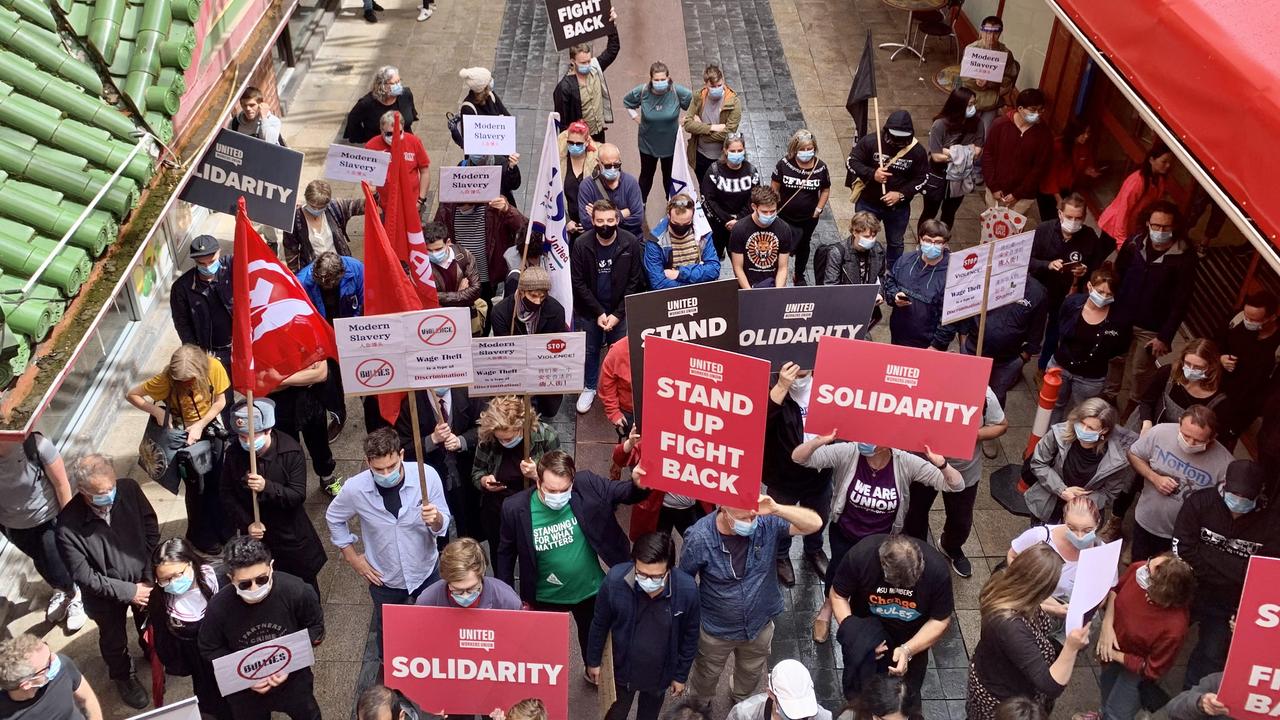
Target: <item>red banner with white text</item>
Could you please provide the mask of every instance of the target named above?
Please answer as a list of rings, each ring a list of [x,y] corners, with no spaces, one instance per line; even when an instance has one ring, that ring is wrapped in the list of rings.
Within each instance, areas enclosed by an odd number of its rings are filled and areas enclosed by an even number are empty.
[[[1217,698],[1230,709],[1229,716],[1238,720],[1258,720],[1280,717],[1280,655],[1276,652],[1280,642],[1280,596],[1276,589],[1280,584],[1280,559],[1253,556],[1250,560],[1225,668]]]

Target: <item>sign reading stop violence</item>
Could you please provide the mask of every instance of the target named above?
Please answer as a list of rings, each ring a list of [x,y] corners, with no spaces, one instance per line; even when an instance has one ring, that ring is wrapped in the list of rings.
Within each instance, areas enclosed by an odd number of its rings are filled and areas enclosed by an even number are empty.
[[[389,605],[383,605],[384,673],[386,685],[404,693],[425,711],[439,715],[473,714],[484,715],[496,707],[506,708],[526,698],[536,697],[544,701],[550,718],[568,718],[569,613]]]
[[[834,430],[840,439],[873,443],[909,451],[923,451],[927,444],[932,451],[949,457],[966,458],[973,456],[991,365],[991,359],[872,342],[826,337],[820,339],[806,426],[808,432],[824,434]]]
[[[613,27],[610,18],[611,4],[610,0],[545,0],[553,40],[557,50],[565,50],[574,45],[607,35]]]
[[[1024,232],[998,241],[953,252],[949,259],[941,323],[946,324],[981,313],[983,295],[987,295],[987,312],[1022,299],[1024,295],[1034,236],[1034,232]],[[987,264],[991,264],[990,286],[986,282]]]
[[[475,338],[470,347],[474,365],[474,381],[470,393],[473,397],[516,394],[557,394],[577,392],[583,389],[585,360],[585,332]]]
[[[1250,559],[1227,660],[1218,695],[1219,700],[1229,708],[1231,717],[1241,720],[1280,717],[1280,655],[1275,651],[1280,642],[1280,602],[1275,589],[1280,583],[1280,559],[1255,556]]]
[[[770,373],[768,361],[712,348],[656,337],[649,337],[644,351],[649,369],[644,386],[643,424],[646,440],[643,461],[647,486],[735,508],[756,508],[759,495]]]

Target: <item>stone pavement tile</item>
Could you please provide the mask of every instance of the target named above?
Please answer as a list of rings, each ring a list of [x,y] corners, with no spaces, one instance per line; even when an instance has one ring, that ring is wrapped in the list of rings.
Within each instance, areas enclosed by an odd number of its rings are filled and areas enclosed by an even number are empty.
[[[335,719],[348,717],[352,710],[357,678],[361,669],[361,663],[358,654],[350,656],[358,659],[317,661],[313,669],[315,680],[314,693],[325,717],[330,717]]]
[[[950,700],[963,700],[966,695],[966,686],[968,675],[967,661],[963,668],[940,669],[938,673],[942,686],[944,698]]]
[[[361,657],[364,652],[367,638],[366,634],[354,630],[366,628],[370,621],[370,606],[337,603],[330,600],[324,607],[325,621],[327,630],[325,642],[315,649],[316,661],[343,661]],[[343,563],[342,570],[354,577],[354,572]],[[352,577],[347,577],[347,584],[352,583]]]
[[[920,691],[921,699],[928,701],[945,700],[942,684],[937,670],[932,667],[926,670],[925,677]]]
[[[931,541],[936,547],[936,543],[940,537],[945,523],[946,513],[944,507],[945,498],[941,493],[934,501],[929,518],[931,534]],[[963,545],[962,550],[967,557],[979,557],[984,554],[983,548],[977,535],[971,532],[969,537]],[[981,494],[981,487],[977,492]]]
[[[957,609],[956,614],[967,654],[971,656],[975,649],[979,638],[981,625],[980,612],[976,609]]]
[[[1003,548],[1007,551],[1009,541],[1028,528],[1028,519],[1012,515],[1002,508],[988,511],[975,508],[975,529],[979,536],[983,546],[987,549],[989,562],[993,564],[1004,558],[998,549]]]
[[[951,720],[967,720],[967,715],[964,698],[958,699],[949,699],[945,701],[946,706]]]
[[[944,669],[965,668],[968,664],[968,658],[961,636],[952,636],[940,640],[931,650],[932,658],[937,668]]]
[[[318,576],[325,606],[338,605],[356,605],[363,606],[367,615],[372,605],[368,592],[367,582],[357,576],[354,571],[342,559],[331,559],[321,570]]]
[[[953,720],[949,714],[944,700],[923,700],[922,705],[922,712],[925,720]]]

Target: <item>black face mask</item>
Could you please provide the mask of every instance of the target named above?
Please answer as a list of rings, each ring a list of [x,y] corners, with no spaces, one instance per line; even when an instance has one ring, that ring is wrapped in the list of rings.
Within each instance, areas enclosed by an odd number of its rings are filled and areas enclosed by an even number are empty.
[[[617,225],[595,225],[594,227],[597,237],[604,240],[612,239],[615,235],[617,230]]]
[[[689,234],[693,227],[693,223],[680,223],[670,222],[669,227],[675,237],[684,237]]]

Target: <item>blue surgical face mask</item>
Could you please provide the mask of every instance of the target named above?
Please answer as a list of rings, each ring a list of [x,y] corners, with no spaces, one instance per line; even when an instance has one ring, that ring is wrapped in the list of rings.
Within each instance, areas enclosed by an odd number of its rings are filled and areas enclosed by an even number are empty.
[[[1101,308],[1105,307],[1114,302],[1114,297],[1105,296],[1095,290],[1089,290],[1089,299],[1097,306]]]
[[[92,495],[90,498],[91,503],[95,506],[104,507],[113,505],[117,495],[117,488],[113,487],[109,492],[101,494]]]
[[[935,260],[941,257],[943,253],[943,246],[940,244],[925,242],[921,242],[919,246],[921,254],[926,260]]]
[[[567,150],[568,154],[575,157],[583,155],[586,151],[586,147],[585,143],[578,144],[572,143],[567,143]]]
[[[1092,430],[1087,427],[1083,423],[1077,422],[1074,426],[1075,435],[1077,439],[1087,442],[1097,442],[1101,437],[1101,431]]]
[[[745,161],[746,153],[745,151],[730,151],[725,154],[730,165],[740,165]]]
[[[1151,584],[1149,564],[1141,567],[1135,572],[1135,579],[1140,588],[1144,590],[1148,590]]]
[[[447,387],[438,387],[433,389],[437,396],[442,398],[449,394],[451,388]]]
[[[816,155],[816,151],[812,150],[801,150],[796,153],[797,160],[801,162],[808,162],[813,160]]]
[[[585,64],[578,64],[576,67],[578,73],[584,75],[588,74],[592,70],[592,65],[589,63]]]
[[[164,588],[167,593],[177,596],[182,595],[189,591],[192,587],[194,583],[194,575],[185,573],[170,581]]]
[[[655,92],[662,93],[666,92],[670,86],[670,80],[653,80],[651,83],[652,87]]]
[[[52,658],[49,666],[45,673],[45,677],[43,682],[39,684],[32,683],[33,689],[38,689],[46,686],[54,680],[61,671],[62,662],[59,655],[55,653]]]
[[[1040,117],[1040,113],[1036,112],[1028,112],[1023,115],[1025,121],[1029,124],[1035,124],[1039,121]]]
[[[1173,231],[1161,231],[1149,230],[1149,237],[1154,244],[1161,245],[1165,245],[1170,244],[1173,240]]]
[[[750,537],[756,529],[758,522],[757,518],[753,518],[749,521],[745,521],[736,519],[733,520],[733,531],[737,536]]]
[[[778,213],[770,213],[768,214],[760,212],[756,212],[756,219],[761,226],[767,227],[771,226],[776,219]]]
[[[650,578],[637,576],[636,583],[642,590],[648,593],[652,593],[661,590],[664,586],[665,578]]]
[[[469,166],[480,166],[489,164],[489,156],[483,155],[467,155],[466,159]]]
[[[436,251],[429,251],[428,256],[431,262],[438,265],[443,265],[449,260],[450,256],[448,248],[447,248]]]
[[[208,264],[197,264],[197,269],[200,274],[206,276],[211,276],[216,274],[220,269],[221,266],[220,259]]]
[[[462,607],[469,607],[475,603],[482,593],[482,589],[477,589],[467,593],[458,593],[450,592],[452,600],[458,605]]]
[[[710,87],[708,91],[708,96],[713,99],[719,99],[724,97],[725,89],[723,85],[720,86]]]
[[[253,447],[255,451],[261,451],[265,446],[267,438],[265,434],[254,438],[253,443]],[[246,436],[240,436],[239,439],[240,446],[247,451],[250,447],[248,439]]]
[[[398,96],[402,95],[404,91],[404,87],[401,83],[397,82],[390,86],[389,91],[390,95],[394,96]]]
[[[860,455],[865,456],[871,456],[877,451],[878,447],[876,444],[859,442],[857,444],[857,448]]]
[[[1068,530],[1066,534],[1067,538],[1072,545],[1081,550],[1089,548],[1095,545],[1097,538],[1096,531],[1091,531],[1082,537],[1078,536],[1073,532]]]
[[[971,118],[976,116],[977,112],[976,105],[969,105],[966,107],[965,116],[967,118]]]
[[[499,439],[500,444],[505,448],[512,449],[519,446],[523,439],[523,435],[517,435],[510,440],[503,440]]]
[[[1234,493],[1224,491],[1223,496],[1224,502],[1230,511],[1234,513],[1245,514],[1254,510],[1256,506],[1256,500],[1240,496]]]
[[[876,244],[876,238],[873,234],[869,236],[859,236],[856,241],[859,248],[863,250],[871,250]]]
[[[609,181],[617,180],[621,174],[621,170],[617,168],[601,168],[601,174],[603,178]]]
[[[313,217],[318,217],[322,216],[325,212],[325,208],[315,208],[309,205],[304,205],[303,208],[304,212]]]
[[[379,487],[386,488],[390,488],[394,487],[401,481],[402,473],[402,467],[398,467],[393,471],[384,475],[370,469],[374,481]]]
[[[1182,367],[1184,377],[1190,381],[1200,381],[1205,379],[1207,375],[1207,371],[1184,364]]]
[[[543,492],[543,501],[546,506],[553,510],[559,510],[568,505],[571,497],[571,489],[560,493]]]

